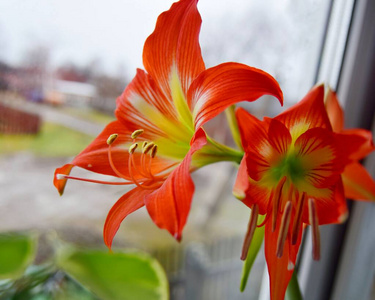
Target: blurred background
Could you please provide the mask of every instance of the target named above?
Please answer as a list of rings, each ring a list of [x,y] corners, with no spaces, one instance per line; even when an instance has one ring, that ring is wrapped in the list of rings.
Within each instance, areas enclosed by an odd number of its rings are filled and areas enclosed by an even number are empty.
[[[158,15],[170,7],[172,0],[104,1],[88,1],[13,0],[0,2],[0,226],[1,232],[35,230],[43,235],[55,229],[63,240],[86,246],[103,247],[102,228],[107,213],[116,200],[126,191],[121,187],[109,187],[69,181],[63,197],[59,196],[52,183],[55,168],[67,163],[87,145],[114,118],[115,100],[134,76],[137,68],[142,68],[142,50],[144,41],[153,30]],[[234,198],[231,193],[236,169],[230,164],[222,163],[206,167],[194,174],[196,189],[192,209],[182,243],[178,244],[165,232],[157,229],[149,218],[145,209],[141,209],[127,218],[115,239],[115,248],[128,247],[146,250],[157,258],[164,267],[170,280],[172,299],[256,299],[268,289],[262,288],[264,265],[263,255],[258,256],[245,293],[239,293],[242,263],[239,259],[242,242],[249,217],[249,209]],[[200,39],[204,59],[207,67],[231,60],[266,70],[277,79],[284,93],[286,108],[301,99],[319,78],[318,72],[332,14],[332,2],[323,0],[244,1],[240,0],[225,1],[201,0],[198,5],[203,20]],[[254,103],[242,105],[258,116],[273,116],[282,110],[275,99],[266,97]],[[339,13],[338,27],[347,29],[349,22],[344,10]],[[228,134],[219,126],[215,126],[217,139],[228,139]],[[339,49],[346,41],[335,40],[335,45]],[[74,175],[88,175],[76,169]],[[349,7],[349,17],[352,11],[349,0]]]

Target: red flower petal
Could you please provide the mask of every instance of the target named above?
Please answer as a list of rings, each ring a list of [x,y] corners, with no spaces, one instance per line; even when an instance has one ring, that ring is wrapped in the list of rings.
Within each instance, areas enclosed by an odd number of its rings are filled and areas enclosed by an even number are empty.
[[[69,175],[71,170],[72,169],[74,165],[70,164],[66,164],[66,165],[56,169],[54,174],[54,178],[53,182],[60,195],[62,195],[64,191],[66,185],[67,179],[62,178],[58,178],[58,174],[67,175]]]
[[[353,141],[346,141],[346,144],[342,144],[344,148],[349,148],[351,153],[350,154],[349,158],[353,160],[358,160],[362,159],[375,150],[375,148],[373,142],[372,135],[371,131],[370,131],[363,129],[347,129],[349,130],[344,130],[340,132],[343,135],[356,136],[355,140],[355,144]]]
[[[365,130],[357,129],[351,130],[344,130],[340,133],[335,134],[338,146],[342,152],[347,158],[349,160],[357,160],[367,155],[374,150],[372,143],[372,138],[371,133]]]
[[[54,179],[54,184],[61,195],[63,193],[67,179],[60,179],[56,178],[56,174],[63,174],[68,175],[74,165],[97,173],[108,175],[116,176],[109,164],[108,157],[108,147],[107,140],[110,135],[116,133],[119,135],[117,139],[114,143],[114,145],[127,142],[130,140],[130,134],[120,122],[115,121],[108,124],[100,134],[96,137],[92,143],[88,146],[78,155],[74,159],[72,163],[56,169]],[[123,155],[127,155],[127,151],[123,150],[114,150],[114,156],[119,159],[123,159]],[[119,168],[123,170],[125,168]]]
[[[320,85],[315,87],[297,104],[293,106],[275,118],[284,124],[289,130],[293,138],[301,134],[307,130],[311,128],[318,127],[324,128],[331,129],[331,125],[323,102],[324,98],[324,85]]]
[[[291,245],[290,238],[290,231],[287,237],[284,246],[282,258],[278,258],[276,254],[277,250],[277,242],[280,229],[281,220],[281,216],[279,216],[275,231],[272,233],[272,221],[270,220],[266,222],[265,229],[265,254],[270,281],[271,300],[283,300],[289,282],[293,273],[298,251],[300,245],[302,233],[302,227],[299,231],[299,235],[295,245]]]
[[[281,154],[285,154],[287,151],[292,141],[292,138],[289,132],[289,131],[282,123],[275,119],[271,119],[268,131],[269,142],[277,152]]]
[[[245,150],[248,154],[246,160],[248,173],[251,178],[257,181],[261,179],[264,172],[268,170],[270,166],[270,161],[269,157],[275,152],[269,143],[268,138],[268,124],[259,120],[240,107],[236,112],[236,115],[240,131],[242,143]]]
[[[188,101],[190,109],[193,111],[193,116],[196,128],[200,127],[205,123],[216,116],[223,111],[229,106],[241,101],[253,101],[264,95],[271,95],[279,99],[280,103],[283,104],[283,97],[282,92],[276,80],[269,74],[261,70],[237,63],[224,63],[202,72],[194,81],[188,91]]]
[[[166,96],[170,99],[170,76],[173,68],[176,68],[181,82],[182,89],[185,95],[191,83],[196,76],[205,69],[199,44],[199,36],[201,21],[200,15],[197,10],[197,4],[198,0],[181,0],[171,6],[170,10],[161,14],[158,18],[155,30],[148,38],[145,43],[143,53],[143,61],[145,68]]]
[[[330,88],[326,91],[325,100],[325,104],[329,119],[332,126],[333,131],[338,132],[339,132],[343,129],[344,125],[344,113],[340,105],[335,92],[333,92]]]
[[[345,196],[348,198],[355,200],[375,200],[375,183],[367,171],[363,166],[356,162],[346,165],[346,167],[342,176],[344,186]]]
[[[236,179],[233,190],[233,194],[237,199],[242,200],[246,197],[246,192],[249,186],[249,176],[247,171],[246,160],[246,153],[245,153],[239,166],[239,167]]]
[[[195,135],[192,140],[191,147],[185,158],[181,163],[168,177],[161,187],[152,193],[146,196],[145,203],[150,216],[158,227],[168,230],[177,240],[181,240],[182,231],[187,219],[194,191],[194,184],[190,176],[190,168],[191,158],[194,152],[200,149],[206,142],[206,137],[204,132],[201,128]]]
[[[255,203],[259,206],[259,214],[263,215],[270,212],[270,205],[272,200],[271,195],[272,189],[267,186],[261,185],[257,182],[249,178],[248,188],[246,191],[246,196],[242,201],[244,204],[251,208],[252,208]]]
[[[161,91],[153,79],[142,70],[138,69],[135,77],[117,100],[116,116],[130,132],[139,129],[144,129],[144,133],[141,138],[152,140],[159,137],[175,138],[178,140],[182,140],[186,139],[186,134],[184,134],[183,127],[179,126],[177,118],[177,114],[171,98],[166,97]],[[187,142],[192,136],[187,135]]]
[[[121,223],[126,216],[140,208],[144,205],[144,199],[146,195],[150,194],[153,190],[145,190],[137,187],[122,196],[113,206],[110,210],[107,216],[104,227],[103,231],[104,241],[108,248],[111,249],[113,239],[115,235],[118,230]]]
[[[321,194],[325,194],[324,196],[312,195],[308,195],[308,197],[314,197],[316,205],[319,225],[341,223],[345,221],[348,215],[348,210],[341,178],[340,178],[335,185],[325,189],[321,189]],[[307,202],[304,207],[303,218],[303,222],[311,225],[309,219]]]
[[[245,153],[240,165],[239,168],[233,190],[233,194],[236,198],[240,200],[251,209],[255,203],[259,206],[259,213],[263,215],[267,212],[269,205],[271,189],[262,187],[251,179],[248,174],[247,165],[246,163],[247,159],[247,154]]]
[[[322,128],[313,128],[308,130],[299,137],[295,143],[295,146],[298,152],[304,173],[305,180],[307,180],[314,186],[318,188],[326,188],[336,183],[347,161],[347,157],[342,154],[335,138],[335,134],[334,133]]]

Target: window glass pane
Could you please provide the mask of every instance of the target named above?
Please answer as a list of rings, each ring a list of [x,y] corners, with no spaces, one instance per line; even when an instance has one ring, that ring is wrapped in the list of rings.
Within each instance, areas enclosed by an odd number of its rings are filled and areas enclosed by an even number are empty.
[[[137,67],[142,68],[142,50],[144,41],[153,30],[157,16],[171,5],[171,1],[140,0],[136,1],[83,1],[16,0],[0,2],[0,11],[8,13],[0,15],[0,88],[3,79],[7,82],[7,88],[0,92],[0,110],[6,113],[10,129],[16,123],[18,127],[6,133],[0,133],[0,231],[35,229],[43,231],[57,229],[64,239],[81,244],[102,246],[102,226],[109,209],[126,190],[122,187],[102,186],[70,181],[63,199],[59,197],[52,185],[53,169],[68,162],[86,146],[112,118],[116,98],[134,75]],[[224,163],[206,167],[195,174],[196,192],[182,244],[178,244],[164,231],[159,230],[150,220],[145,209],[138,211],[127,218],[117,237],[117,245],[141,248],[151,252],[164,266],[170,278],[172,299],[258,299],[264,268],[263,249],[256,260],[245,293],[239,293],[242,263],[239,259],[250,210],[231,195],[236,169],[230,164]],[[331,1],[323,0],[267,0],[263,1],[223,0],[201,0],[198,6],[203,19],[200,41],[207,68],[228,61],[241,62],[268,72],[278,80],[285,95],[285,107],[281,108],[274,99],[267,97],[259,101],[242,105],[258,116],[276,114],[302,98],[314,84]],[[220,115],[212,129],[219,129],[213,134],[220,140],[231,141],[218,125],[226,119]],[[73,175],[87,177],[87,173],[75,170]],[[45,93],[52,86],[53,90]]]

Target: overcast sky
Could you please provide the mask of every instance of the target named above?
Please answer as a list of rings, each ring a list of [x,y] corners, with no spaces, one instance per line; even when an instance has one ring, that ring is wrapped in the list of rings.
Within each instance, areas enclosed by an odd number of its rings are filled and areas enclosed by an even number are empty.
[[[36,45],[45,45],[51,49],[52,61],[56,63],[62,63],[70,61],[80,64],[84,64],[95,58],[99,58],[107,69],[113,71],[121,64],[127,68],[134,69],[143,65],[141,60],[144,41],[154,28],[157,17],[160,13],[168,9],[173,2],[172,0],[73,0],[55,1],[47,0],[13,0],[9,1],[0,1],[0,58],[13,63],[18,63],[27,49]],[[231,4],[226,0],[201,0],[199,6],[204,22],[214,22],[226,13],[228,14],[228,23],[231,18],[235,19],[248,2],[241,0],[230,0]]]
[[[12,64],[21,62],[27,50],[38,45],[47,46],[51,53],[51,63],[55,66],[70,62],[84,67],[94,59],[99,59],[101,68],[110,73],[115,73],[122,70],[129,80],[135,75],[136,68],[142,68],[142,52],[144,42],[154,29],[158,15],[169,8],[174,1],[169,0],[0,0],[0,59]],[[284,91],[286,98],[294,101],[304,95],[313,84],[329,3],[325,0],[245,0],[199,0],[198,7],[203,19],[200,41],[207,67],[228,61],[237,61],[265,70],[278,79]]]

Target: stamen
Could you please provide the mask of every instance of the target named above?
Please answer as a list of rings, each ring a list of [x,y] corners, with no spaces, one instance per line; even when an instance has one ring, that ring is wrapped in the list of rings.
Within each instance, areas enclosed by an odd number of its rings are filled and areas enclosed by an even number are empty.
[[[117,139],[118,135],[119,134],[111,134],[108,138],[107,140],[107,144],[110,145]]]
[[[129,150],[129,154],[133,154],[137,148],[138,147],[138,143],[135,143],[130,146],[128,152]]]
[[[132,182],[114,182],[97,180],[84,178],[77,177],[63,174],[56,174],[56,179],[60,180],[61,179],[69,179],[81,181],[94,183],[110,185],[129,185],[134,183]]]
[[[276,228],[276,226],[277,216],[281,200],[282,190],[284,184],[285,184],[287,178],[285,175],[280,181],[277,186],[274,193],[273,201],[272,220],[272,232],[274,232]]]
[[[153,159],[156,155],[158,146],[156,144],[152,147],[151,152],[151,156]]]
[[[285,242],[286,240],[289,227],[290,219],[291,219],[292,205],[291,201],[288,201],[285,206],[281,222],[281,224],[278,236],[276,254],[278,258],[282,258]]]
[[[147,145],[149,143],[146,141],[144,141],[142,145],[142,152],[143,150]]]
[[[320,258],[320,235],[318,218],[315,200],[313,198],[309,198],[308,202],[309,212],[309,221],[312,228],[312,232],[313,254],[313,259],[315,260],[319,260]]]
[[[131,138],[134,139],[135,139],[139,136],[144,133],[144,130],[143,129],[140,129],[136,130],[131,134]]]
[[[305,201],[306,197],[306,192],[303,192],[302,196],[300,200],[297,205],[296,214],[294,218],[294,221],[292,233],[292,245],[295,245],[297,242],[298,237],[301,226],[303,211]]]
[[[156,188],[161,186],[161,183],[159,182],[151,182],[151,184],[145,183],[141,183],[136,179],[135,178],[133,172],[133,165],[135,165],[133,155],[129,155],[128,164],[129,174],[133,182],[136,186],[141,188],[144,189],[156,189]],[[136,167],[135,170],[139,171]]]
[[[152,142],[148,143],[147,144],[142,150],[142,153],[146,154],[152,149],[155,144]]]
[[[112,159],[112,155],[111,151],[112,147],[110,143],[108,149],[108,158],[110,165],[112,169],[118,177],[122,178],[126,180],[128,180],[128,178],[126,178],[126,176],[121,173],[115,166]],[[129,156],[131,156],[130,154]]]
[[[257,204],[254,204],[251,213],[249,221],[248,227],[242,249],[241,260],[245,260],[247,256],[249,248],[251,244],[252,239],[254,235],[255,230],[257,226],[257,224],[259,208]]]

